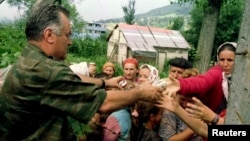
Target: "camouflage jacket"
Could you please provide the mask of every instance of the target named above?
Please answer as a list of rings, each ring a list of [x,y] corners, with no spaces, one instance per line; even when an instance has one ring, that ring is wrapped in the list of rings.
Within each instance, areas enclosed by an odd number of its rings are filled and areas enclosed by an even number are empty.
[[[107,95],[104,89],[99,89],[97,85],[82,82],[79,77],[76,76],[64,62],[55,60],[51,57],[47,57],[38,47],[28,44],[24,49],[21,55],[9,72],[3,85],[0,95],[0,140],[12,140],[16,141],[21,140],[25,141],[38,140],[54,141],[63,140],[68,140],[68,136],[71,134],[70,125],[68,122],[68,117],[71,117],[83,123],[87,123],[97,111]]]

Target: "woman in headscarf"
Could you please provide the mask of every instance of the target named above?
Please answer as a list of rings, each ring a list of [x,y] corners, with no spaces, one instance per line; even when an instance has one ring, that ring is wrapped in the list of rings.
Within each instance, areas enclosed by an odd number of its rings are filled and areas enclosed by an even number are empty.
[[[155,127],[159,125],[161,118],[163,109],[154,106],[154,103],[145,101],[139,101],[132,107],[131,105],[132,117],[132,124],[131,137],[133,140],[140,141],[147,141],[149,140],[160,141],[160,137],[155,129]],[[139,84],[144,83],[149,83],[153,84],[159,81],[160,79],[158,70],[153,66],[148,64],[142,64],[139,69],[138,82]]]
[[[138,79],[137,78],[139,70],[139,62],[134,58],[127,58],[127,59],[123,61],[123,75],[126,80],[131,80],[129,81],[137,82]]]
[[[112,113],[108,116],[106,121],[104,125],[104,136],[103,141],[111,141],[124,140],[128,140],[130,139],[131,121],[131,116],[129,107],[122,109],[116,111]],[[127,59],[123,61],[123,75],[125,82],[135,84],[136,86],[137,81],[137,77],[139,69],[138,65],[139,65],[138,61],[134,58],[127,58]]]
[[[170,79],[173,81],[169,81],[165,94],[162,98],[158,105],[160,107],[165,108],[173,112],[177,115],[191,128],[198,134],[206,138],[207,138],[208,134],[208,128],[207,124],[223,124],[224,120],[228,97],[230,83],[233,70],[237,44],[233,42],[224,42],[217,50],[217,54],[218,64],[211,68],[204,74],[189,78],[176,80],[177,79]],[[191,93],[197,93],[201,97],[200,100],[194,97],[193,98],[193,102],[189,102],[185,110],[180,106],[176,95],[173,95],[173,92],[177,92],[183,95],[188,95]]]
[[[114,64],[111,62],[107,62],[103,65],[102,70],[102,72],[108,74],[109,78],[112,78],[114,76],[115,72],[115,64]]]
[[[236,53],[236,43],[232,42],[226,42],[219,46],[217,50],[217,52],[218,64],[210,68],[206,73],[199,75],[195,77],[175,79],[169,79],[172,80],[168,82],[168,84],[167,88],[165,92],[167,93],[171,93],[173,94],[177,92],[182,95],[198,94],[197,95],[201,101],[212,110],[218,114],[225,109],[227,104],[228,96],[229,90],[228,92],[230,82],[231,80],[231,75],[233,71],[234,62]]]

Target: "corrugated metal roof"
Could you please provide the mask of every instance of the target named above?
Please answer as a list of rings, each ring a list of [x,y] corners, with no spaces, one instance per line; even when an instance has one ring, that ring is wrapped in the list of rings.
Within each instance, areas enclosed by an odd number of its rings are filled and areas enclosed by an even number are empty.
[[[131,25],[119,23],[117,27],[121,30],[127,42],[129,49],[130,47],[132,51],[143,51],[156,52],[155,48],[153,47],[172,48],[181,48],[185,49],[186,48],[190,48],[190,46],[184,38],[179,31],[172,30],[168,30],[163,28],[158,28],[145,26]]]

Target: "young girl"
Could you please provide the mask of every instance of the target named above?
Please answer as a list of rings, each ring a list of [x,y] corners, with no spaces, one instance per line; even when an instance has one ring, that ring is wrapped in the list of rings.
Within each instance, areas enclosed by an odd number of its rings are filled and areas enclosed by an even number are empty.
[[[156,128],[159,124],[161,119],[163,110],[162,109],[155,106],[154,107],[154,103],[145,101],[138,101],[137,104],[137,109],[136,109],[138,113],[138,120],[139,128],[137,136],[136,141],[160,141],[160,138],[157,132],[157,128]]]
[[[161,119],[162,111],[164,111],[160,108],[154,106],[154,103],[143,101],[138,101],[135,106],[132,113],[132,117],[133,122],[132,129],[132,138],[137,141],[144,141],[153,140],[157,141],[160,140],[160,139],[157,132],[155,128],[159,123]],[[156,81],[159,80],[159,75],[158,70],[154,67],[150,65],[146,64],[144,64],[140,66],[140,67],[138,79],[138,84],[145,83],[151,83],[151,84]]]

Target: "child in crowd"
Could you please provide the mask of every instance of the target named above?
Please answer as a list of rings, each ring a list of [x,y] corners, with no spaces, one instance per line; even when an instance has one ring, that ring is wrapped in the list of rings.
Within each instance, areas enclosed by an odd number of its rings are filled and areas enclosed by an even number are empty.
[[[138,101],[132,109],[132,130],[131,137],[133,140],[140,141],[154,140],[156,141],[160,140],[160,139],[157,132],[155,126],[156,128],[159,124],[161,119],[162,111],[161,109],[154,106],[154,103],[152,103],[144,101]],[[140,66],[140,67],[138,79],[138,84],[145,83],[151,83],[151,84],[159,80],[159,75],[158,70],[153,66],[148,64],[144,64]]]
[[[145,101],[138,101],[137,103],[137,107],[138,117],[139,131],[137,136],[136,141],[160,141],[160,138],[157,132],[157,128],[156,128],[159,124],[161,119],[163,110],[162,109],[155,106],[154,107],[154,103]]]

